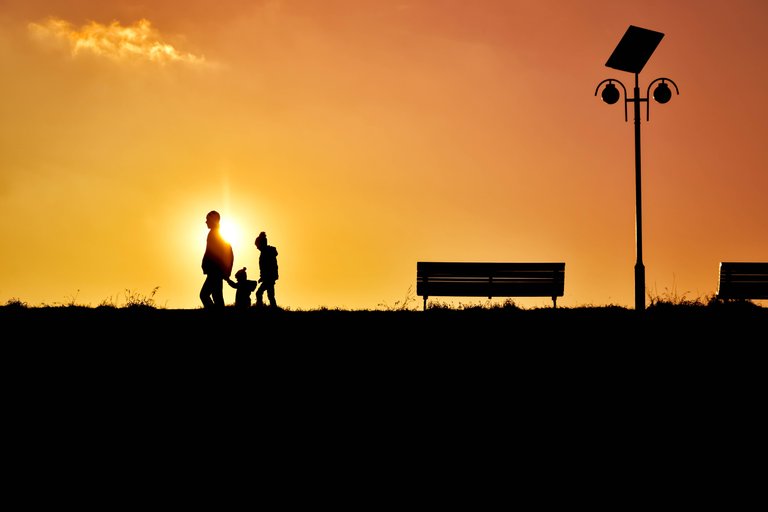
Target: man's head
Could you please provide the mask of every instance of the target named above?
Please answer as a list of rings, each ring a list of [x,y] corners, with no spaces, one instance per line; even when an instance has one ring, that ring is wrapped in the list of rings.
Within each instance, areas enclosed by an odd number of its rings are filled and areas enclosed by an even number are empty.
[[[206,217],[206,224],[210,230],[211,229],[218,227],[220,222],[220,215],[217,211],[213,210],[208,213]]]

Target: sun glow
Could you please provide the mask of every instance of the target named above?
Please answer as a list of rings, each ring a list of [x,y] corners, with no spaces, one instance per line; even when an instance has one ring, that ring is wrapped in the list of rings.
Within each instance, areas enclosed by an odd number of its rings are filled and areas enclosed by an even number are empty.
[[[238,224],[234,220],[228,219],[230,220],[222,220],[220,223],[220,231],[222,238],[228,242],[233,245],[240,243],[243,237],[243,233]]]
[[[254,238],[247,231],[243,229],[238,221],[229,216],[221,220],[219,228],[222,238],[228,242],[232,247],[234,253],[236,266],[242,266],[241,262],[245,259],[245,255],[249,254],[248,250],[255,250],[254,245]]]

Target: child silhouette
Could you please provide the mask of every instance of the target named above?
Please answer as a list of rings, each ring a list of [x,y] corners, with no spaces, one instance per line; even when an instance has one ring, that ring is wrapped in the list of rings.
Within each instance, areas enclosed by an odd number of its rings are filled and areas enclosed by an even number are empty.
[[[235,273],[236,282],[227,277],[226,280],[231,287],[236,289],[235,307],[241,309],[247,309],[251,304],[251,293],[256,290],[258,283],[257,281],[249,280],[247,278],[246,266]]]
[[[279,277],[277,259],[278,251],[274,246],[268,245],[267,237],[266,233],[262,231],[256,239],[255,244],[260,252],[259,260],[260,274],[259,282],[261,283],[256,293],[256,306],[263,306],[263,294],[266,292],[270,302],[270,307],[277,308],[277,304],[275,296],[275,284]]]

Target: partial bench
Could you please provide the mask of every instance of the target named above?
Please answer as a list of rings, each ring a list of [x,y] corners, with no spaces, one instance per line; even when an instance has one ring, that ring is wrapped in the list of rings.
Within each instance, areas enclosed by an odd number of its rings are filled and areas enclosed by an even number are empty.
[[[476,262],[417,262],[417,296],[423,296],[425,311],[429,296],[475,297],[551,297],[555,308],[557,298],[564,295],[564,278],[565,262],[545,263],[498,263]]]
[[[721,299],[768,299],[768,263],[748,262],[721,262],[719,272],[719,284],[717,297]]]

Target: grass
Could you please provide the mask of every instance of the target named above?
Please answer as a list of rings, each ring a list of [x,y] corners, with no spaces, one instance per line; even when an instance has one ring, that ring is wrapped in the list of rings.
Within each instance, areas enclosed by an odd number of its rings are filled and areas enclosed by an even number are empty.
[[[747,308],[762,308],[759,304],[748,300],[733,301],[719,299],[713,294],[691,298],[688,292],[680,294],[673,285],[672,289],[665,288],[662,293],[648,293],[648,310],[672,308],[688,309],[695,308],[712,308],[725,306],[731,303],[734,307]],[[477,311],[481,310],[522,311],[526,309],[518,305],[513,298],[506,298],[501,302],[490,300],[472,300],[455,303],[432,298],[428,304],[428,310],[459,311]],[[125,288],[122,301],[110,296],[98,303],[97,309],[132,309],[161,310],[167,307],[157,303],[156,296],[160,287],[156,286],[148,294]],[[13,311],[22,309],[39,308],[91,308],[90,304],[79,304],[77,299],[80,289],[75,294],[66,298],[65,302],[32,306],[17,297],[9,299],[0,309]],[[421,298],[416,296],[412,286],[409,286],[403,298],[395,301],[391,304],[385,301],[378,304],[376,311],[396,312],[411,311],[422,311]],[[570,308],[557,307],[561,309],[591,310],[596,309],[630,309],[623,306],[612,304],[598,306],[589,304]],[[311,311],[346,311],[340,308],[330,308],[323,306]],[[234,304],[229,304],[226,309],[234,309]],[[286,307],[284,311],[291,311],[291,307]],[[550,309],[546,307],[532,309]]]
[[[158,304],[155,297],[160,287],[156,286],[147,294],[135,290],[125,289],[123,293],[123,301],[110,296],[104,299],[95,307],[99,309],[165,309],[165,307]],[[30,306],[27,302],[15,297],[8,300],[4,306],[0,305],[0,308],[14,309],[39,308],[47,309],[56,308],[93,308],[90,304],[79,303],[77,299],[80,289],[74,295],[66,297],[63,302],[55,302],[51,304],[44,303],[39,306]]]
[[[660,339],[675,337],[685,340],[699,338],[753,336],[752,332],[764,332],[768,324],[768,309],[748,300],[724,301],[712,295],[692,298],[673,289],[649,296],[647,310],[640,312],[618,305],[522,308],[511,298],[500,301],[482,300],[450,303],[430,298],[427,310],[422,310],[421,298],[415,296],[412,288],[408,288],[403,298],[392,303],[381,302],[375,310],[349,310],[323,307],[311,310],[252,308],[242,312],[231,305],[216,313],[202,309],[170,310],[156,302],[158,286],[147,294],[126,288],[121,301],[109,297],[94,307],[77,303],[77,294],[63,302],[51,305],[31,306],[16,297],[0,306],[0,318],[5,326],[16,325],[20,332],[37,332],[43,335],[63,336],[68,332],[82,334],[85,328],[90,336],[119,337],[132,336],[139,340],[156,337],[200,339],[221,337],[219,329],[229,330],[232,336],[238,336],[256,328],[262,338],[277,338],[349,340],[376,339],[404,340],[465,339],[499,340],[532,338],[597,340]],[[258,339],[256,332],[247,339]]]
[[[53,305],[31,306],[17,297],[0,306],[0,323],[6,330],[45,339],[76,339],[117,340],[130,338],[139,343],[149,340],[197,340],[238,339],[256,343],[272,339],[339,343],[384,340],[390,344],[419,342],[418,351],[437,340],[482,343],[527,343],[532,340],[569,341],[579,343],[658,342],[667,341],[676,344],[707,341],[751,340],[768,329],[768,309],[750,300],[722,300],[713,295],[692,298],[673,289],[649,296],[646,309],[640,312],[616,304],[572,307],[550,307],[522,308],[511,298],[500,301],[483,300],[449,303],[431,298],[425,312],[419,297],[409,287],[403,298],[392,303],[381,302],[375,310],[349,310],[323,307],[307,310],[278,309],[253,307],[243,311],[230,304],[221,311],[209,311],[204,309],[170,310],[156,302],[158,286],[146,294],[126,288],[122,300],[104,299],[96,308],[78,303],[76,295]]]

